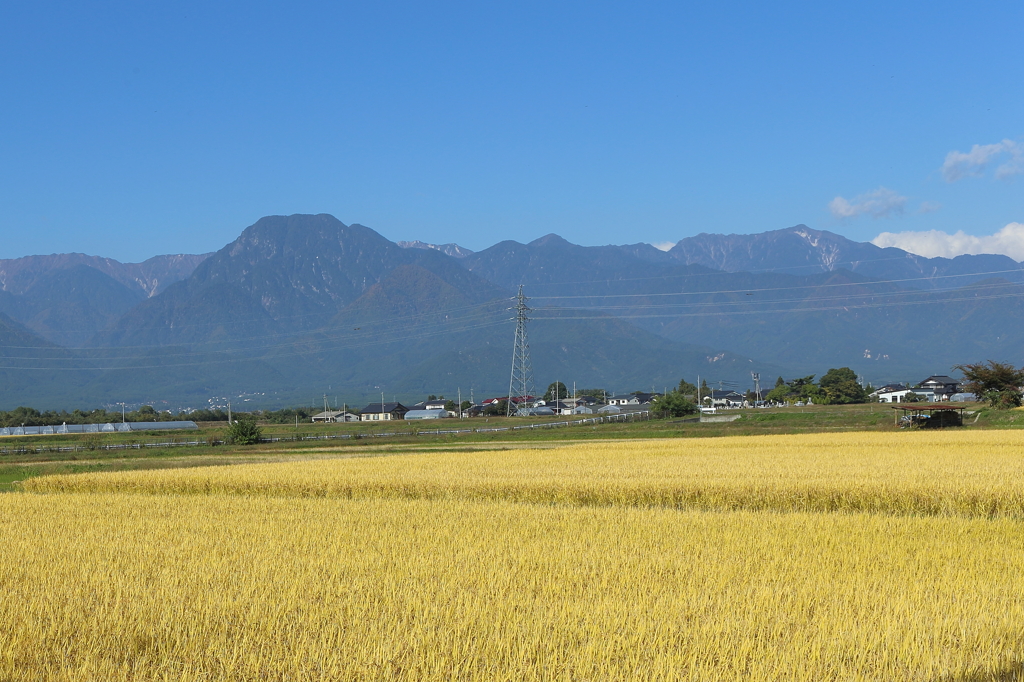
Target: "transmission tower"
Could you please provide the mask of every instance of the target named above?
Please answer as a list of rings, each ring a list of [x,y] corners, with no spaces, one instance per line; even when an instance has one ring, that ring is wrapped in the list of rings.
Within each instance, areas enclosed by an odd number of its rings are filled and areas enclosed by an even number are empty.
[[[754,383],[755,401],[759,402],[762,400],[760,384],[759,383],[759,373],[751,372],[752,379]]]
[[[508,309],[515,311],[516,329],[511,371],[509,394],[507,405],[507,417],[513,413],[513,403],[521,405],[528,397],[532,397],[533,387],[533,376],[527,336],[528,313],[532,311],[527,305],[527,299],[523,292],[523,285],[520,284],[515,307]]]

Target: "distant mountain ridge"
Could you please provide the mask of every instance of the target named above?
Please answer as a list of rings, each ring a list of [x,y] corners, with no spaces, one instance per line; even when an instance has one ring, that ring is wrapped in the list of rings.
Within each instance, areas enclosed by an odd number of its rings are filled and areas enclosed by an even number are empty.
[[[23,293],[36,281],[52,272],[84,265],[103,273],[130,288],[137,288],[149,297],[159,293],[172,283],[188,277],[197,265],[213,254],[182,254],[154,256],[140,263],[122,263],[113,259],[76,253],[30,256],[14,259],[0,260],[0,291]]]
[[[316,329],[327,324],[334,316],[398,266],[418,264],[439,275],[451,285],[488,298],[501,294],[494,286],[464,270],[456,260],[434,249],[403,249],[372,230],[357,224],[345,225],[331,215],[266,216],[244,230],[238,238],[202,262],[189,277],[132,309],[110,332],[97,337],[97,344],[108,346],[150,344],[197,343],[236,338],[245,340],[256,334],[278,334]]]
[[[508,310],[512,293],[522,283],[531,301],[531,346],[538,383],[569,379],[619,392],[669,385],[681,378],[748,382],[751,371],[790,378],[846,365],[873,381],[911,381],[915,376],[949,372],[952,364],[993,358],[1024,365],[1024,289],[1015,281],[1021,265],[1003,256],[926,259],[801,226],[755,235],[700,235],[682,240],[667,253],[647,244],[580,247],[552,233],[523,245],[509,239],[478,252],[446,252],[443,245],[392,242],[370,228],[324,215],[265,216],[213,255],[150,258],[150,270],[132,272],[114,261],[76,254],[0,261],[0,328],[0,404],[11,405],[16,396],[34,396],[58,407],[73,395],[80,401],[145,400],[149,396],[192,402],[233,391],[273,394],[277,405],[335,385],[354,395],[454,392],[461,387],[497,394],[506,389],[513,328]]]
[[[72,347],[84,345],[96,334],[112,325],[133,307],[145,299],[159,294],[170,285],[190,275],[209,254],[156,256],[141,263],[121,263],[113,259],[72,253],[0,260],[0,311],[7,314],[44,338],[60,345]]]
[[[682,263],[699,265],[728,272],[772,272],[804,275],[845,269],[870,278],[904,282],[917,288],[956,288],[984,278],[999,276],[1009,281],[1024,282],[1024,265],[1004,255],[964,255],[953,258],[925,258],[894,247],[882,248],[870,243],[855,242],[835,233],[798,225],[790,228],[746,235],[701,234],[681,240],[666,253]]]
[[[423,242],[419,240],[411,241],[399,241],[395,243],[402,248],[430,249],[440,251],[448,255],[457,258],[463,258],[474,253],[473,251],[454,243],[440,244],[441,245]]]

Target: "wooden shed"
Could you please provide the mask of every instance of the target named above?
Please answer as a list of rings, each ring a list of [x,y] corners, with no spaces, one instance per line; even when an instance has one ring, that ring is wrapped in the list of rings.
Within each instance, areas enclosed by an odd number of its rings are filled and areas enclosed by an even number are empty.
[[[903,403],[891,406],[895,412],[895,425],[900,428],[943,428],[963,425],[964,407],[948,404],[936,404],[922,405]]]

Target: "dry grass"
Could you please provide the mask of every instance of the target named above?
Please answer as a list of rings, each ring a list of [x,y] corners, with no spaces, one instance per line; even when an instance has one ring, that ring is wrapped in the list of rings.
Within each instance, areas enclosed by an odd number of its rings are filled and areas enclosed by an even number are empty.
[[[379,680],[574,680],[595,679],[894,680],[1001,679],[1024,659],[1024,549],[1018,521],[861,515],[675,512],[667,510],[519,505],[501,502],[293,499],[227,496],[15,495],[0,496],[0,535],[6,542],[0,561],[0,679],[9,680]]]

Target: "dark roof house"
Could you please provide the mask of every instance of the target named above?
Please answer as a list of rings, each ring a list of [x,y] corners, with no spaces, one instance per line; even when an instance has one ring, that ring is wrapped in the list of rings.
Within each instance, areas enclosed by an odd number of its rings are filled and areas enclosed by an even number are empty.
[[[403,419],[405,414],[408,412],[408,408],[397,402],[386,402],[382,403],[372,403],[360,411],[360,421],[388,420]]]

